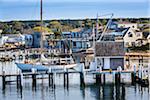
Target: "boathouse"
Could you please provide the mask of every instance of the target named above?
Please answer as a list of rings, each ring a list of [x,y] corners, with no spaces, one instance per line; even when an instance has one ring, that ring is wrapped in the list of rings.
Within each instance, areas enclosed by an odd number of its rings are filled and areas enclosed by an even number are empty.
[[[116,70],[119,66],[123,67],[121,68],[124,69],[124,57],[125,53],[124,48],[124,43],[122,42],[109,41],[109,42],[104,41],[102,42],[98,42],[96,43],[95,52],[95,58],[97,65],[97,67],[100,67],[101,66],[103,70],[108,69]]]

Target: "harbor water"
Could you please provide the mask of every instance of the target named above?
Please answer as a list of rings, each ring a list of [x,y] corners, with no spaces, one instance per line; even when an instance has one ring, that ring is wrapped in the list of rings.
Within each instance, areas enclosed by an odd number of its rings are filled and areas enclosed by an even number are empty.
[[[107,84],[103,85],[95,84],[95,80],[93,76],[91,75],[87,76],[86,79],[86,83],[85,87],[81,87],[80,84],[80,78],[79,74],[69,74],[69,85],[68,87],[64,87],[63,82],[63,75],[58,75],[56,76],[55,85],[56,85],[54,89],[54,87],[49,87],[48,83],[48,79],[46,78],[41,79],[41,77],[47,77],[45,76],[39,76],[37,80],[37,83],[36,88],[32,86],[31,78],[27,78],[23,80],[23,90],[17,89],[16,83],[11,83],[6,85],[6,89],[4,91],[2,88],[2,80],[0,77],[0,100],[150,100],[150,95],[149,88],[147,87],[141,87],[140,85],[122,84],[118,86],[116,86],[112,84]],[[5,70],[7,74],[14,74],[18,72],[18,70],[15,64],[15,62],[1,62],[0,65],[0,74],[2,74],[2,70]],[[11,78],[7,77],[7,80],[15,80],[15,78]]]

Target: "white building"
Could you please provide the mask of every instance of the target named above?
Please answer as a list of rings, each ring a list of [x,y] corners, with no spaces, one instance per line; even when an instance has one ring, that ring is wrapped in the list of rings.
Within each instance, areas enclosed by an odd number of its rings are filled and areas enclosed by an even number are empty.
[[[0,44],[1,46],[5,43],[7,42],[8,36],[2,36],[0,40]]]
[[[129,28],[136,30],[138,29],[138,24],[136,23],[124,22],[118,22],[118,28],[122,28],[120,27],[125,28],[131,27]]]
[[[129,28],[127,32],[124,34],[123,38],[125,45],[125,47],[135,46],[136,44],[136,40],[141,39],[142,39],[143,35],[142,36],[142,32],[137,32],[131,28]]]
[[[0,28],[0,34],[3,32]]]
[[[0,40],[1,40],[0,43],[2,45],[4,45],[6,43],[16,44],[17,43],[27,46],[32,46],[33,42],[33,38],[32,35],[24,34],[25,35],[19,34],[15,34],[17,35],[14,34],[12,35],[8,35],[2,36]]]

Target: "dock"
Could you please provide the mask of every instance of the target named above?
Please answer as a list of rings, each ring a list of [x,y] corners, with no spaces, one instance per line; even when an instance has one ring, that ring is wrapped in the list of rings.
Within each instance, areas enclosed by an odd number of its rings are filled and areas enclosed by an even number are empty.
[[[5,90],[6,86],[10,84],[7,84],[13,82],[17,84],[17,88],[23,89],[23,80],[27,77],[31,79],[32,79],[32,86],[35,87],[36,87],[37,81],[38,80],[37,76],[43,75],[47,77],[45,77],[39,78],[42,79],[48,79],[48,86],[51,86],[55,88],[55,80],[57,76],[55,75],[59,75],[62,74],[64,78],[63,83],[64,83],[64,87],[69,87],[69,74],[79,74],[80,80],[80,86],[84,87],[86,84],[85,79],[87,75],[94,75],[93,79],[95,80],[96,84],[103,85],[103,84],[107,84],[106,81],[106,79],[108,79],[107,75],[112,75],[113,79],[112,80],[112,84],[119,85],[124,83],[125,82],[121,80],[123,79],[120,77],[124,74],[128,74],[131,78],[131,84],[134,85],[137,83],[136,77],[141,78],[142,78],[139,73],[145,74],[141,72],[140,69],[131,71],[132,70],[99,70],[101,69],[96,70],[92,70],[81,68],[83,69],[77,70],[69,69],[65,69],[53,71],[51,70],[47,71],[37,72],[34,70],[31,71],[33,72],[25,72],[27,73],[20,72],[16,74],[5,74],[5,71],[3,71],[3,72],[0,76],[2,79],[2,89]],[[7,80],[11,77],[13,77],[17,80]],[[147,68],[146,70],[148,70]]]

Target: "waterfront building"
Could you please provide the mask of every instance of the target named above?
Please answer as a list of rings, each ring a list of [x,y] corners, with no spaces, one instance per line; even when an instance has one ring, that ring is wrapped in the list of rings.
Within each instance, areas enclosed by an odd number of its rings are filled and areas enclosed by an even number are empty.
[[[102,42],[97,42],[96,44],[95,53],[96,51],[95,58],[97,65],[97,67],[100,67],[101,66],[103,70],[110,69],[116,70],[119,66],[123,67],[121,68],[124,69],[124,57],[125,53],[124,48],[124,44],[123,42],[107,41],[100,41]]]

